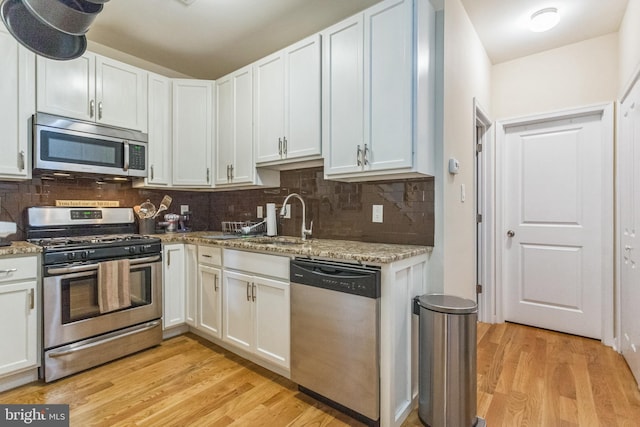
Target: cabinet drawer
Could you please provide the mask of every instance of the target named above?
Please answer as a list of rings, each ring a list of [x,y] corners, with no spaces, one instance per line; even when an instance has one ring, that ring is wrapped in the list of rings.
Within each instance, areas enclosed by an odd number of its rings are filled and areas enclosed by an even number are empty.
[[[227,268],[245,271],[263,276],[268,276],[280,278],[289,281],[289,264],[290,258],[285,256],[269,255],[260,253],[248,252],[228,249],[224,249],[224,267]]]
[[[217,265],[222,265],[222,250],[218,247],[198,245],[198,261],[200,264]]]
[[[37,277],[38,265],[37,257],[33,256],[26,257],[18,257],[0,258],[0,284],[7,282],[13,282],[28,279],[33,279]]]

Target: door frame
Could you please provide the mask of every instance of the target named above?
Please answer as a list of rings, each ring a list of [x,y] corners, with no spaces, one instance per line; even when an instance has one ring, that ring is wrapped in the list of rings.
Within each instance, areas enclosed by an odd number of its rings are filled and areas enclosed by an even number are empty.
[[[476,234],[474,238],[476,255],[475,267],[477,284],[482,285],[482,292],[477,294],[478,312],[478,319],[483,322],[490,323],[495,323],[495,295],[493,283],[495,282],[495,265],[491,250],[494,245],[493,239],[495,234],[493,217],[495,192],[494,187],[495,178],[494,171],[495,167],[494,126],[489,116],[475,97],[473,103],[473,121],[474,125],[473,136],[473,149],[475,154],[474,173],[474,191],[476,203],[475,209],[476,227]],[[477,214],[482,214],[482,222],[477,221]],[[482,144],[482,148],[479,153],[476,144]]]
[[[614,109],[614,103],[606,103],[503,120],[496,121],[495,161],[492,172],[495,179],[495,196],[491,221],[495,224],[493,239],[487,243],[491,246],[486,254],[493,254],[495,261],[495,281],[486,284],[495,286],[490,292],[495,294],[494,304],[495,322],[500,323],[504,322],[504,306],[505,302],[504,281],[506,266],[504,259],[505,238],[502,232],[505,228],[505,179],[506,151],[504,146],[506,138],[506,130],[512,127],[538,123],[546,121],[568,119],[585,115],[602,114],[602,121],[604,128],[604,137],[601,154],[604,161],[603,168],[604,192],[602,224],[602,231],[610,230],[603,237],[602,254],[604,259],[609,258],[609,262],[603,265],[602,312],[602,341],[605,345],[614,346],[615,342],[614,319],[614,290],[615,286],[614,265],[615,256],[614,243]],[[489,268],[490,258],[484,268]]]

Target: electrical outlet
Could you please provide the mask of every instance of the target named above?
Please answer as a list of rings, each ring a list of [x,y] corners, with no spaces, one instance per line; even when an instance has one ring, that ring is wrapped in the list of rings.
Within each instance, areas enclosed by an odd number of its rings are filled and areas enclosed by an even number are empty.
[[[285,213],[283,217],[283,218],[287,219],[291,218],[291,204],[286,204],[285,207]]]
[[[256,215],[258,219],[262,219],[264,217],[263,212],[263,206],[257,206],[257,213]]]
[[[373,205],[372,210],[372,222],[377,223],[382,223],[383,221],[383,205]]]
[[[183,215],[184,215],[184,213],[189,211],[189,205],[180,205],[180,214]]]

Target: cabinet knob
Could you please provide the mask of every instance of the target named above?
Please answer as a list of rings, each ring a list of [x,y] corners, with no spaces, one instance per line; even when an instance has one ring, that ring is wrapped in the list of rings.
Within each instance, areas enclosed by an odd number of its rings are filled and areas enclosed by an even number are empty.
[[[511,238],[515,236],[515,232],[512,230],[508,230],[507,232],[507,236]]]

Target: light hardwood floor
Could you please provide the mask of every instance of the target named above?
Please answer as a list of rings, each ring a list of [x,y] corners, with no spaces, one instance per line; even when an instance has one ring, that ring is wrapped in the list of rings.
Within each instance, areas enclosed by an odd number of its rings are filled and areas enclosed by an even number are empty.
[[[0,394],[0,403],[70,403],[72,426],[313,426],[362,426],[358,422],[298,392],[293,383],[191,334],[166,340],[161,346],[46,385],[37,382]],[[512,324],[489,325],[478,324],[478,414],[486,419],[489,426],[640,426],[640,394],[630,372],[620,355],[596,341]],[[408,427],[421,425],[415,410],[403,425]]]

